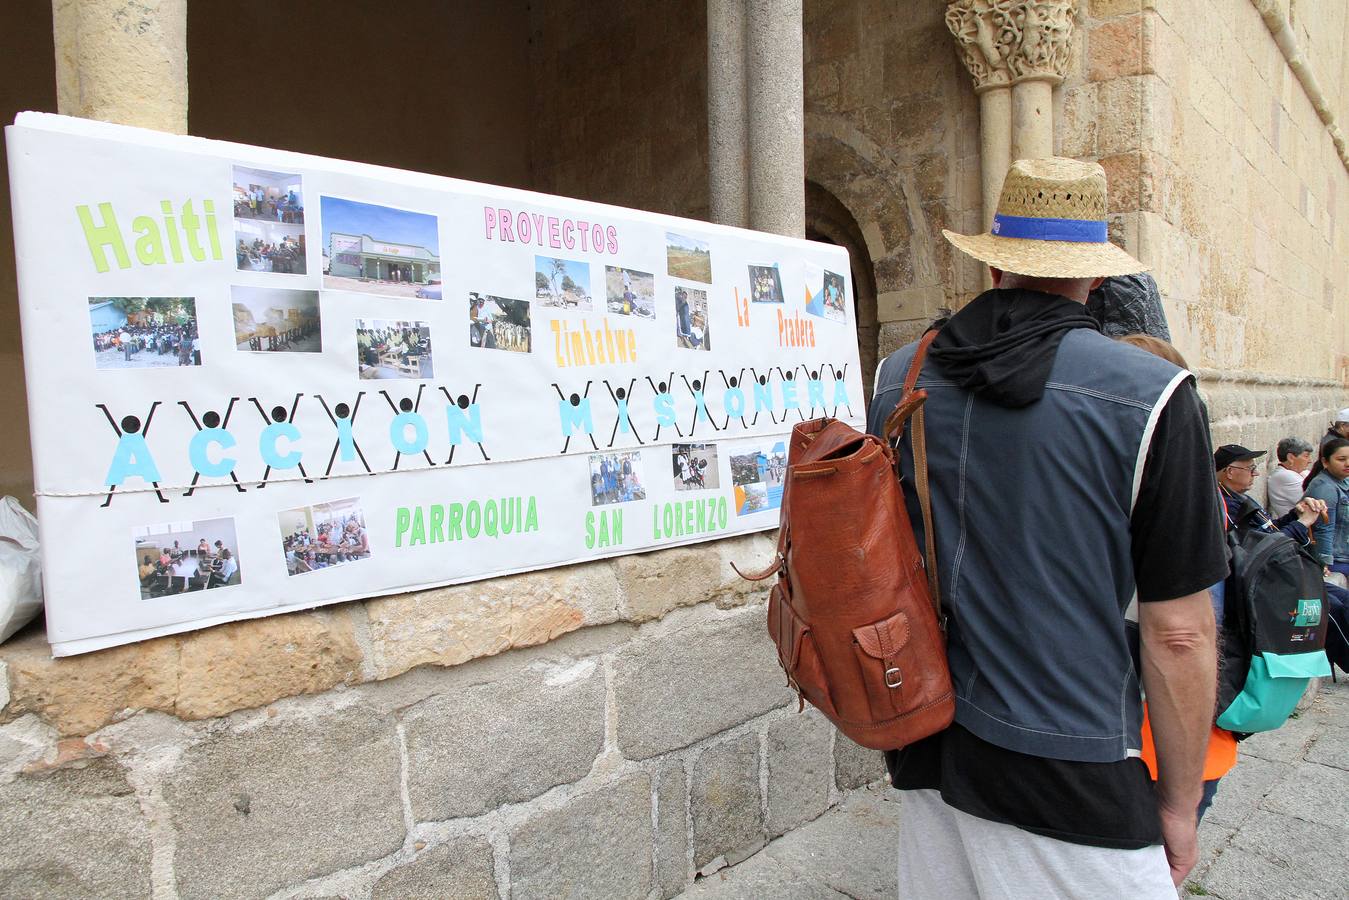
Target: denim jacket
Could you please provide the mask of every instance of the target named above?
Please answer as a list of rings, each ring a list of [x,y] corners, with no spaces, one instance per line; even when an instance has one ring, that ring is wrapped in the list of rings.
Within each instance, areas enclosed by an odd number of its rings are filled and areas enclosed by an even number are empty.
[[[1329,522],[1318,523],[1313,526],[1317,554],[1325,565],[1349,562],[1349,479],[1336,480],[1323,470],[1310,483],[1306,491],[1307,495],[1324,501],[1328,508]]]

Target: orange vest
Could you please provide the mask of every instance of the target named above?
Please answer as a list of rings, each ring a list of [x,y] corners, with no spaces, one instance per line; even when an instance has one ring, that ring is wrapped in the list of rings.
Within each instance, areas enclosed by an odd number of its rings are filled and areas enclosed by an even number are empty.
[[[1208,781],[1224,777],[1237,763],[1237,742],[1232,733],[1213,725],[1211,729],[1203,771],[1203,780]],[[1157,778],[1156,752],[1152,737],[1146,702],[1142,727],[1142,740],[1141,757],[1146,765],[1153,780]]]

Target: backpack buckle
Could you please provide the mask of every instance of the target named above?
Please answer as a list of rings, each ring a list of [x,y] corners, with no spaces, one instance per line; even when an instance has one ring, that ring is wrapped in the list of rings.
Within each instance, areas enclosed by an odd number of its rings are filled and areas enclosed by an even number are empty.
[[[902,675],[898,666],[887,669],[884,674],[884,678],[886,686],[892,689],[899,688],[903,682]]]

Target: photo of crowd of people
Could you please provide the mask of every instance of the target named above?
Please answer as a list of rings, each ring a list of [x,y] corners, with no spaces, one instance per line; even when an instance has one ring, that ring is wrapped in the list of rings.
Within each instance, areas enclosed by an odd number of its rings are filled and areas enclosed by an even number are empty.
[[[674,290],[675,300],[677,345],[683,349],[711,350],[708,328],[708,306],[707,291],[677,285]]]
[[[288,290],[235,285],[231,289],[236,348],[241,351],[262,352],[322,352],[322,343],[319,295],[317,291]]]
[[[360,379],[429,379],[433,377],[433,364],[430,326],[426,322],[410,321],[356,320],[358,371]]]
[[[787,462],[786,442],[778,441],[769,448],[754,448],[729,456],[733,484],[735,488],[735,502],[738,515],[775,509],[781,506]]]
[[[132,531],[141,598],[148,599],[241,584],[241,575],[237,553],[238,547],[233,519],[221,518],[201,521],[188,521],[134,527]]]
[[[590,267],[588,263],[536,255],[535,275],[536,289],[536,300],[543,306],[557,307],[590,311],[592,306]]]
[[[321,195],[319,199],[323,239],[323,284],[324,288],[414,299],[442,299],[437,216],[346,199]]]
[[[91,297],[88,301],[95,366],[99,369],[127,369],[202,365],[198,332],[195,299],[190,297]]]
[[[234,215],[236,219],[258,219],[281,223],[302,225],[304,221],[304,211],[301,176],[297,174],[286,174],[235,166],[233,172]]]
[[[805,311],[809,314],[840,322],[846,319],[844,294],[845,284],[843,276],[825,269],[812,263],[805,263],[806,290],[807,294]]]
[[[526,353],[530,352],[532,339],[529,301],[469,293],[469,345],[473,347]]]
[[[646,499],[640,451],[630,451],[593,454],[589,456],[592,502],[594,506]]]
[[[236,248],[235,246],[237,270],[286,274],[303,274],[307,273],[306,244],[302,225],[283,224],[264,220],[235,219]]]
[[[605,266],[607,309],[611,313],[655,319],[655,283],[653,274],[620,267]]]
[[[292,576],[370,558],[371,554],[364,516],[358,497],[282,511],[278,517],[288,574]]]
[[[667,270],[669,276],[709,284],[713,281],[709,242],[672,232],[666,232],[667,252]]]
[[[779,269],[776,263],[770,266],[748,266],[751,301],[757,303],[784,303],[784,298]]]
[[[673,468],[674,486],[677,491],[689,491],[709,489],[715,489],[719,487],[718,457],[716,444],[673,444],[671,448]]]

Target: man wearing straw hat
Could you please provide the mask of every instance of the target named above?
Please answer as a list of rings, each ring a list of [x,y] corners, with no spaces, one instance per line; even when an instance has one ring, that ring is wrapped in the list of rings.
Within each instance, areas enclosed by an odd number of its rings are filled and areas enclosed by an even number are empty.
[[[1214,701],[1215,631],[1207,588],[1227,575],[1221,518],[1210,465],[1211,449],[1191,374],[1153,355],[1103,336],[1082,304],[1103,277],[1141,272],[1145,267],[1107,240],[1105,174],[1098,164],[1050,158],[1017,161],[1007,174],[992,230],[982,235],[943,234],[957,248],[990,266],[994,286],[940,325],[917,385],[926,390],[927,450],[941,595],[957,708],[954,725],[937,736],[886,755],[893,783],[904,793],[900,840],[900,897],[1175,897],[1175,888],[1197,860],[1196,810]],[[917,345],[893,353],[879,371],[869,427],[880,434]],[[1148,700],[1160,771],[1155,790],[1140,759],[1140,678]],[[907,434],[898,446],[906,479],[914,476]],[[909,518],[922,527],[916,504]]]

